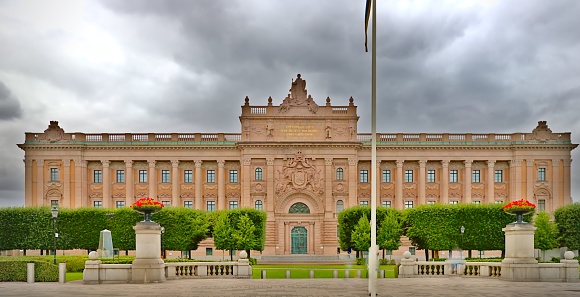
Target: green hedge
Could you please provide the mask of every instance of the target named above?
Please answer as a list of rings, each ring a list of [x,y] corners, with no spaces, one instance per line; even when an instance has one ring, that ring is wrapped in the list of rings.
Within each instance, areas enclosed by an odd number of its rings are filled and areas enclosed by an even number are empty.
[[[58,266],[43,261],[35,260],[23,261],[25,260],[4,260],[0,262],[0,282],[16,281],[27,282],[27,263],[35,263],[35,270],[34,277],[36,282],[54,282],[58,281]]]

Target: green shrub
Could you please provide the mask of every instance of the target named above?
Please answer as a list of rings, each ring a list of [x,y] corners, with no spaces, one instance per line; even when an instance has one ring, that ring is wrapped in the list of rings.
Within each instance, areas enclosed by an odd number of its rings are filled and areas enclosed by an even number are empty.
[[[394,265],[396,264],[394,259],[379,259],[379,264],[382,265]]]
[[[34,260],[30,261],[16,260],[6,260],[4,261],[0,261],[0,282],[12,281],[21,282],[27,281],[27,263],[35,263],[35,271],[34,275],[35,281],[42,282],[54,282],[58,281],[58,266],[42,261]]]
[[[394,268],[394,278],[398,278],[399,274],[399,268],[401,264],[396,264]]]
[[[250,257],[249,260],[249,264],[252,265],[257,265],[257,263],[258,263],[256,258],[254,258]]]
[[[364,265],[365,263],[365,259],[363,258],[356,258],[356,265]]]

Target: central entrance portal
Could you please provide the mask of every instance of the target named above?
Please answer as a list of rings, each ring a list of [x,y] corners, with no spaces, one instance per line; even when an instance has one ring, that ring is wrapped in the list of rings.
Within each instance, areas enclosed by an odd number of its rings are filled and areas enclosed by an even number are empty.
[[[291,253],[294,254],[306,254],[307,252],[307,230],[305,227],[297,226],[299,227],[294,227],[291,232]]]

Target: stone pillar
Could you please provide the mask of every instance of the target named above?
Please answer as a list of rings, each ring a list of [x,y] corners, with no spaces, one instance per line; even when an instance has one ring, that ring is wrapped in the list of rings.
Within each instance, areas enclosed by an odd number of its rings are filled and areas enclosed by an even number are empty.
[[[87,206],[86,205],[82,205],[82,201],[85,199],[82,195],[82,186],[85,182],[82,178],[82,168],[81,163],[83,162],[79,159],[74,159],[74,167],[75,165],[74,173],[75,177],[74,188],[75,195],[74,206],[75,208],[83,206]]]
[[[218,195],[217,210],[222,210],[227,208],[226,202],[225,191],[225,168],[224,170],[225,161],[223,160],[219,160],[217,161],[218,165],[217,175],[218,181]]]
[[[171,160],[172,168],[172,174],[171,178],[172,180],[172,195],[171,206],[176,207],[180,206],[181,205],[180,200],[180,183],[179,164],[179,160]]]
[[[513,186],[514,190],[509,192],[513,192],[513,196],[508,200],[513,200],[522,199],[522,161],[521,159],[514,159],[510,164],[510,168],[513,163],[513,165],[515,176],[510,176],[511,181],[510,185]]]
[[[566,251],[564,254],[564,260],[560,260],[560,263],[563,263],[565,266],[565,270],[564,274],[565,274],[563,281],[566,282],[579,282],[579,265],[578,260],[574,260],[574,252],[570,251]]]
[[[88,173],[87,169],[88,163],[86,160],[79,161],[79,162],[81,166],[81,180],[80,178],[81,187],[80,204],[76,206],[78,207],[83,206],[90,206],[92,207],[94,205],[89,205],[90,200],[88,198],[88,179],[87,175]]]
[[[143,221],[138,223],[133,228],[136,233],[136,256],[132,264],[131,283],[142,283],[165,282],[165,266],[164,262],[161,258],[161,226],[154,222],[147,222]]]
[[[156,199],[157,193],[157,186],[156,171],[155,164],[156,166],[156,161],[154,160],[150,160],[148,161],[149,165],[149,182],[148,180],[149,188],[149,197],[155,199]]]
[[[252,208],[256,207],[252,205],[251,192],[251,182],[255,173],[251,169],[251,158],[243,158],[241,164],[242,165],[241,170],[241,197],[240,206],[247,208],[247,207]]]
[[[333,162],[333,158],[325,158],[325,191],[324,196],[326,197],[325,212],[325,218],[332,218],[334,207],[333,208],[334,200],[332,195],[333,175],[333,170],[332,166]]]
[[[526,168],[526,199],[530,201],[534,201],[533,187],[534,183],[533,175],[534,171],[534,160],[527,159],[526,162],[527,167]]]
[[[419,160],[419,164],[420,168],[419,171],[418,192],[419,197],[418,198],[418,204],[421,205],[426,204],[425,190],[426,176],[426,160]]]
[[[37,170],[36,179],[36,188],[37,186],[35,199],[36,203],[35,206],[43,206],[44,196],[44,160],[36,160],[36,166]]]
[[[64,171],[64,175],[63,198],[63,206],[70,207],[72,208],[73,206],[71,203],[71,194],[70,187],[71,187],[70,183],[71,179],[70,172],[70,159],[63,159]]]
[[[195,209],[202,210],[203,204],[202,192],[203,188],[202,175],[202,160],[196,160],[194,161],[195,165],[195,197],[194,199]]]
[[[487,181],[486,202],[489,203],[493,203],[495,199],[494,200],[495,183],[494,174],[494,170],[495,160],[488,160],[487,163],[488,166],[487,171],[487,178],[486,183]]]
[[[131,205],[134,201],[134,190],[133,169],[132,170],[133,161],[131,160],[124,160],[125,164],[125,179],[126,191],[125,189],[126,203],[127,205]]]
[[[442,165],[442,169],[441,188],[441,203],[445,204],[449,204],[449,160],[443,160],[441,161]]]
[[[403,199],[403,168],[404,160],[397,160],[396,163],[397,168],[396,171],[396,184],[395,189],[396,193],[395,198],[395,204],[393,207],[397,209],[402,209],[404,208]]]
[[[103,197],[103,208],[113,208],[112,201],[110,182],[110,161],[108,160],[101,160],[102,166],[102,175]]]
[[[563,205],[566,205],[572,203],[571,190],[571,165],[572,159],[564,159],[563,162],[564,173],[563,182],[563,196],[564,200],[563,201]]]
[[[502,229],[505,233],[505,257],[502,261],[501,279],[511,281],[539,281],[540,278],[537,260],[534,257],[534,233],[536,229],[531,223],[512,223]]]
[[[472,184],[471,186],[472,178],[472,160],[465,160],[464,163],[465,167],[464,178],[464,202],[467,203],[471,203],[472,201],[471,196]]]
[[[559,168],[560,163],[560,159],[553,159],[552,162],[552,190],[553,188],[552,199],[553,203],[551,209],[545,209],[549,212],[553,212],[561,206],[562,206],[561,201],[560,186],[561,182],[560,177],[560,166]]]
[[[411,254],[409,251],[405,251],[399,267],[399,278],[412,278],[418,273],[415,269],[415,260],[411,258]]]
[[[357,187],[359,176],[358,177],[357,166],[357,159],[353,158],[349,158],[348,161],[349,167],[348,184],[349,192],[348,203],[348,207],[352,207],[357,205]]]
[[[266,201],[263,201],[264,205],[263,206],[266,211],[273,214],[274,208],[274,191],[275,185],[274,180],[275,182],[274,173],[274,158],[266,158],[267,169],[266,174],[267,188]],[[269,215],[267,221],[274,221],[274,217],[271,215]]]
[[[24,159],[25,169],[25,206],[32,206],[33,204],[33,199],[32,178],[32,160],[28,159]]]

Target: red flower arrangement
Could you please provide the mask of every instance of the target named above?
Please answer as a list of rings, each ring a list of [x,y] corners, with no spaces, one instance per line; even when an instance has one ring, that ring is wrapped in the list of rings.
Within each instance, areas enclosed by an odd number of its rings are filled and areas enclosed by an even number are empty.
[[[536,205],[524,199],[519,199],[521,200],[516,200],[511,202],[507,204],[502,208],[505,212],[509,213],[518,212],[530,212],[535,210],[536,206]]]
[[[156,201],[152,198],[141,198],[135,202],[131,205],[131,208],[136,210],[141,209],[152,209],[159,210],[165,206],[160,202]]]

